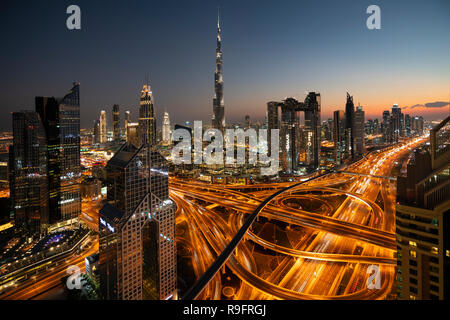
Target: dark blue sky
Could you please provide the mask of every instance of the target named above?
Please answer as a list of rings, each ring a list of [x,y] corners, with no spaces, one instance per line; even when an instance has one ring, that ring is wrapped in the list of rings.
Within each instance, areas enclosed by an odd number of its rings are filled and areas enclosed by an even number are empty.
[[[220,5],[223,35],[225,111],[227,121],[242,121],[245,114],[263,120],[267,102],[293,95],[302,100],[307,90],[316,90],[322,94],[323,119],[329,117],[333,110],[344,108],[346,91],[350,91],[366,109],[368,116],[379,114],[394,103],[404,106],[450,100],[450,0],[421,1],[377,0],[327,1],[276,0],[180,1],[167,0],[155,1],[89,1],[71,0],[21,1],[3,0],[0,5],[0,33],[1,37],[0,64],[0,128],[11,128],[10,112],[25,109],[34,109],[34,95],[63,96],[74,80],[81,82],[81,124],[89,128],[101,109],[107,110],[110,126],[112,104],[121,105],[121,118],[125,110],[131,110],[133,122],[137,120],[140,89],[148,73],[153,92],[159,127],[164,110],[169,111],[172,121],[198,120],[211,121],[215,58],[217,6]],[[80,5],[82,15],[82,30],[70,32],[66,27],[66,8],[71,4]],[[367,30],[365,9],[373,3],[381,7],[382,30]],[[428,113],[433,115],[447,112],[445,108]]]

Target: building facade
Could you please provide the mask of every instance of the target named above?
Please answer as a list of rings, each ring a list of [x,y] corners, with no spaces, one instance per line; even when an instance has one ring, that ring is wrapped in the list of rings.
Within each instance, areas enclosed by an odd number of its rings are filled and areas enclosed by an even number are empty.
[[[396,232],[397,246],[397,291],[399,299],[449,299],[450,294],[450,140],[450,116],[432,129],[430,133],[430,144],[414,151],[414,157],[407,166],[407,176],[401,176],[397,178]]]
[[[119,105],[115,104],[114,103],[112,112],[113,122],[113,139],[116,144],[121,142],[120,141],[120,109]]]
[[[47,175],[49,187],[49,200],[50,224],[58,223],[69,224],[76,222],[81,210],[80,180],[81,176],[80,155],[80,84],[75,83],[72,88],[63,98],[45,97],[35,97],[36,111],[40,116],[45,130],[47,146]]]
[[[104,110],[103,109],[100,113],[100,143],[103,144],[107,143],[107,120],[106,111]]]
[[[156,122],[154,106],[153,97],[151,89],[149,84],[145,84],[141,91],[140,101],[139,116],[139,126],[138,131],[139,145],[147,144],[152,145],[156,145]]]
[[[216,60],[216,68],[214,80],[214,91],[215,93],[213,101],[213,110],[212,127],[219,130],[224,133],[225,126],[224,104],[223,81],[223,71],[222,67],[223,61],[221,43],[221,34],[220,19],[218,16],[217,29],[217,37]]]
[[[100,211],[99,224],[99,269],[101,289],[101,295],[103,299],[144,300],[148,299],[157,300],[176,298],[177,268],[175,238],[175,205],[169,197],[168,184],[168,163],[161,155],[145,144],[139,148],[131,144],[125,143],[107,164],[107,201]]]
[[[49,224],[48,186],[47,173],[47,146],[45,132],[42,122],[38,113],[30,111],[12,113],[13,123],[13,144],[10,148],[11,159],[10,194],[13,207],[16,228],[25,230],[32,234],[39,233],[45,233]]]
[[[164,144],[169,145],[170,145],[172,140],[171,135],[171,131],[170,120],[168,112],[165,112],[162,126],[162,139]]]

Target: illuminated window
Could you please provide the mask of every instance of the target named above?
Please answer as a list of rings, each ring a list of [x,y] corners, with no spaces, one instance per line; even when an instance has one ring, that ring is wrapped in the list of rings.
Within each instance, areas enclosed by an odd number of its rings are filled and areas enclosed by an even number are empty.
[[[439,251],[437,247],[432,247],[431,252],[434,254],[438,254]]]
[[[449,257],[450,257],[450,250],[446,250],[446,256]]]
[[[413,241],[409,241],[409,245],[412,246],[417,247],[417,243]]]
[[[412,250],[410,250],[410,256],[414,258],[416,258],[416,251]]]

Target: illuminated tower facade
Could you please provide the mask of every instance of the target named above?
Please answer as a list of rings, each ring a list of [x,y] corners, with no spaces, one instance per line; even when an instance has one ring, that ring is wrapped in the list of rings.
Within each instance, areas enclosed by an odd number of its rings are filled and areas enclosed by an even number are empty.
[[[353,130],[354,112],[355,107],[354,109],[353,97],[348,93],[347,94],[347,98],[345,112],[345,128],[346,150],[346,157],[351,157],[353,160],[354,156],[354,134]]]
[[[125,135],[127,135],[127,129],[128,125],[131,121],[130,111],[126,111],[125,113],[124,126]]]
[[[107,122],[106,111],[104,110],[102,110],[100,114],[100,143],[102,143],[102,144],[107,142]]]
[[[30,111],[13,112],[13,144],[10,148],[11,160],[11,165],[10,192],[14,210],[15,224],[16,228],[21,228],[26,230],[31,233],[45,233],[49,222],[47,166],[47,148],[45,132],[38,113]]]
[[[223,131],[225,127],[224,104],[223,83],[223,73],[222,66],[223,62],[221,44],[221,36],[220,19],[218,16],[217,31],[217,37],[216,60],[215,83],[215,95],[213,101],[213,110],[212,127],[219,130]]]
[[[35,97],[36,111],[40,116],[45,130],[47,142],[47,176],[49,183],[49,201],[50,223],[62,222],[70,224],[76,221],[81,212],[80,179],[81,175],[80,156],[80,87],[79,83],[75,83],[72,88],[63,98],[45,97]]]
[[[99,269],[101,298],[108,300],[151,300],[176,299],[177,266],[175,236],[175,205],[169,197],[168,163],[160,154],[147,145],[138,148],[131,144],[125,143],[106,165],[108,190],[106,203],[100,211],[99,222]]]
[[[115,104],[114,106],[113,104],[113,109],[112,113],[113,119],[113,138],[115,143],[119,143],[120,141],[120,116],[119,105]]]
[[[166,111],[164,114],[164,116],[162,130],[162,137],[163,143],[168,145],[169,144],[171,143],[171,135],[170,120],[169,115]]]
[[[156,145],[156,122],[154,106],[153,98],[151,89],[149,84],[145,84],[142,89],[140,98],[139,119],[139,132],[138,136],[140,145],[146,144],[151,145]]]

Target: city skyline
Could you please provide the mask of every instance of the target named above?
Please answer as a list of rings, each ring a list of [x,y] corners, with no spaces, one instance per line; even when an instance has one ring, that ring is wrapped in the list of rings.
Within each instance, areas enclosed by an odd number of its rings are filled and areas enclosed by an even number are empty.
[[[325,7],[308,2],[285,2],[280,6],[267,2],[225,3],[195,3],[191,5],[167,3],[121,5],[113,2],[100,15],[100,5],[79,1],[83,16],[81,31],[70,31],[65,28],[65,4],[8,4],[5,11],[12,16],[21,16],[20,25],[6,16],[1,22],[8,25],[8,34],[3,37],[5,43],[10,49],[0,61],[4,71],[0,79],[4,91],[0,96],[0,107],[5,115],[1,120],[3,128],[11,129],[11,122],[6,113],[32,107],[34,95],[62,90],[73,81],[79,81],[83,90],[81,105],[81,127],[90,128],[102,108],[110,113],[113,105],[118,103],[122,110],[130,110],[132,121],[137,121],[139,98],[136,93],[142,86],[147,73],[154,93],[157,126],[161,127],[164,111],[171,113],[174,123],[197,120],[210,121],[214,89],[211,84],[215,68],[214,57],[218,5],[220,9],[225,64],[224,71],[226,109],[225,117],[230,123],[243,121],[242,108],[254,120],[264,120],[266,102],[292,96],[302,100],[308,91],[317,91],[322,93],[322,120],[332,117],[332,111],[344,109],[346,91],[352,92],[356,103],[364,107],[366,119],[379,118],[384,110],[389,110],[396,102],[407,113],[424,116],[425,120],[440,120],[449,114],[450,63],[447,58],[450,45],[443,40],[450,23],[445,14],[448,3],[439,0],[428,4],[398,1],[394,4],[384,1],[378,1],[382,11],[382,30],[368,30],[365,25],[365,3],[356,4],[344,1],[339,5],[327,3]],[[42,19],[42,24],[34,26],[29,45],[42,47],[40,53],[31,55],[14,41],[31,27],[27,17],[36,12],[55,19]],[[59,49],[57,59],[50,46],[42,46],[51,38]],[[268,22],[271,17],[288,16],[277,26]],[[140,19],[145,12],[152,12],[148,19]],[[433,26],[425,24],[428,18],[433,20]],[[136,51],[138,44],[147,49]],[[117,41],[117,37],[128,39],[123,42]],[[287,19],[302,16],[300,20]],[[411,42],[413,36],[419,44]],[[92,47],[95,51],[80,48]]]

